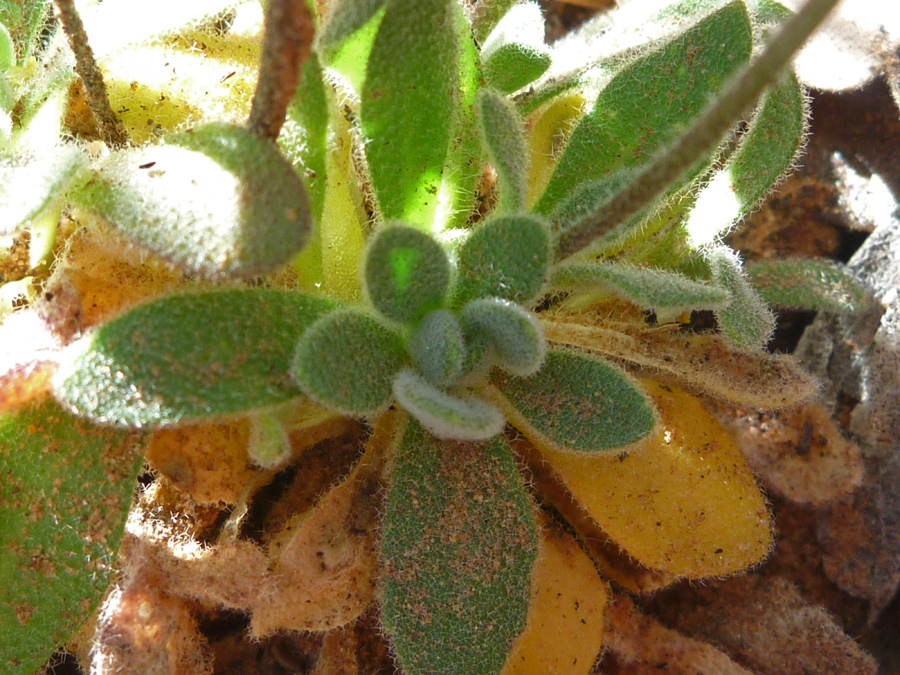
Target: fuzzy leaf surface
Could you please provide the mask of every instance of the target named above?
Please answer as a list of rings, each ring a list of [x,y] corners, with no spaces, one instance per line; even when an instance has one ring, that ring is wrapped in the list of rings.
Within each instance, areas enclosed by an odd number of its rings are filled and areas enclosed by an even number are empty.
[[[64,146],[56,149],[47,156],[22,166],[0,165],[0,235],[7,235],[15,233],[40,214],[55,198],[59,198],[87,162],[85,154],[77,148],[70,146]]]
[[[50,401],[10,416],[0,416],[0,470],[4,483],[0,505],[0,629],[0,667],[9,675],[32,675],[100,602],[110,583],[118,544],[140,466],[140,435],[95,426],[66,414],[58,405]]]
[[[791,168],[803,144],[806,129],[807,105],[799,83],[793,73],[786,73],[765,94],[746,132],[724,170],[718,173],[700,193],[686,225],[691,238],[696,245],[712,243],[716,237],[725,233],[752,210]]]
[[[292,167],[271,143],[238,126],[211,124],[169,137],[166,144],[113,154],[92,179],[80,186],[73,196],[79,203],[95,211],[131,239],[184,269],[213,277],[224,275],[247,276],[262,274],[287,261],[304,246],[312,229],[305,187]]]
[[[599,290],[619,296],[643,308],[658,310],[664,309],[672,311],[721,308],[728,302],[729,296],[725,290],[712,285],[695,281],[677,272],[647,267],[639,267],[628,263],[614,262],[598,262],[589,264],[576,264],[561,266],[554,271],[551,283],[554,288],[564,289]]]
[[[592,110],[585,115],[574,132],[546,189],[535,209],[538,213],[551,214],[558,202],[587,180],[598,180],[618,171],[642,164],[677,137],[680,131],[703,110],[716,91],[736,73],[749,58],[752,46],[752,28],[743,2],[732,2],[705,18],[676,38],[655,51],[639,58],[618,72],[600,93]]]
[[[725,249],[715,249],[708,254],[714,283],[727,289],[731,297],[728,306],[715,312],[721,331],[735,345],[742,348],[759,349],[764,347],[771,337],[775,327],[775,318],[763,299],[748,282],[743,272],[740,261],[735,254]]]
[[[794,259],[760,263],[749,266],[746,270],[749,280],[766,302],[778,307],[810,309],[838,313],[854,312],[863,308],[870,300],[868,292],[841,266],[830,261]]]
[[[381,228],[367,250],[364,271],[367,293],[374,307],[385,316],[398,322],[414,322],[430,311],[442,307],[450,281],[450,264],[445,252],[439,243],[428,235],[414,228],[400,225]]]
[[[534,316],[520,306],[508,301],[496,298],[483,298],[468,303],[461,312],[462,320],[466,334],[483,336],[496,359],[496,365],[510,373],[521,376],[533,375],[543,364],[546,353],[546,347],[541,328]]]
[[[412,419],[406,430],[398,452],[388,499],[382,557],[384,564],[384,592],[383,621],[404,670],[409,675],[455,675],[459,673],[494,675],[502,670],[510,642],[524,627],[529,602],[530,578],[537,551],[536,539],[529,500],[520,474],[507,444],[500,437],[483,443],[456,443],[437,440]]]
[[[529,215],[495,217],[487,220],[472,233],[459,249],[457,283],[455,293],[457,302],[462,303],[476,298],[497,297],[523,304],[534,298],[542,288],[549,273],[551,239],[548,226],[541,218]]]
[[[538,373],[528,378],[510,377],[501,373],[494,374],[493,381],[501,394],[497,399],[509,421],[528,438],[563,451],[578,453],[598,453],[633,444],[651,432],[656,422],[653,406],[634,382],[618,369],[600,360],[579,354],[552,350],[547,353],[546,362]]]
[[[395,375],[408,361],[401,336],[370,315],[356,309],[346,309],[333,312],[318,320],[299,340],[291,365],[291,374],[300,387],[313,398],[329,408],[352,415],[375,415],[386,406],[392,395],[391,383]]]
[[[500,433],[505,425],[505,419],[498,409],[478,398],[470,396],[458,396],[439,389],[411,370],[403,369],[395,378],[393,384],[393,392],[399,403],[424,427],[437,438],[461,441],[480,441],[489,439]]]
[[[426,315],[407,343],[407,349],[418,370],[428,381],[437,386],[446,386],[456,381],[462,373],[463,364],[466,358],[466,348],[462,328],[456,314],[447,310],[437,310]]]
[[[479,90],[477,102],[483,143],[487,149],[491,163],[497,173],[499,192],[499,201],[496,209],[498,213],[511,214],[524,211],[526,206],[528,171],[527,159],[528,155],[523,128],[523,123],[513,106],[503,96],[487,88]]]
[[[383,217],[387,220],[400,219],[425,227],[431,226],[437,206],[442,174],[449,147],[452,124],[461,104],[459,73],[461,45],[455,25],[456,3],[449,0],[387,0],[384,15],[369,56],[364,87],[361,96],[361,123],[370,173]]]
[[[74,411],[100,422],[124,425],[167,425],[273,405],[301,395],[287,373],[296,342],[313,322],[336,305],[331,301],[284,291],[258,288],[220,291],[164,298],[136,308],[106,324],[72,348],[71,361],[62,368],[56,382],[56,396]]]

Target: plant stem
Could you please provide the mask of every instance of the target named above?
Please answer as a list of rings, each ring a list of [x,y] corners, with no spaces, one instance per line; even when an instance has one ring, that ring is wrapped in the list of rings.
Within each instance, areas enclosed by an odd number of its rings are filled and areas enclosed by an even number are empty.
[[[301,65],[308,55],[314,34],[314,23],[305,0],[269,0],[265,21],[266,28],[258,84],[253,98],[249,121],[249,128],[262,137],[272,140],[276,139],[283,125],[287,110],[299,81]]]
[[[797,14],[787,21],[767,45],[762,54],[714,100],[704,113],[674,145],[667,149],[600,208],[562,232],[557,243],[556,257],[558,261],[575,254],[620,223],[635,215],[660,195],[687,170],[714,150],[725,134],[758,99],[768,85],[774,81],[796,52],[839,0],[809,0]]]
[[[85,100],[97,121],[102,140],[111,146],[122,146],[128,142],[126,131],[112,109],[108,97],[102,74],[97,64],[87,38],[84,27],[73,0],[55,0],[62,26],[75,57],[75,69],[84,86]]]

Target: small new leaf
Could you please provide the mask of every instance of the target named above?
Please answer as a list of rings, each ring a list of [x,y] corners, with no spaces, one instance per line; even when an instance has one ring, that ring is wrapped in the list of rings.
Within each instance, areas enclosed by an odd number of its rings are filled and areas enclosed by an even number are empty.
[[[136,308],[106,324],[74,345],[55,379],[56,396],[77,413],[103,423],[134,426],[165,425],[230,414],[276,404],[301,395],[288,376],[289,362],[297,341],[313,322],[336,305],[332,301],[279,290],[254,288],[167,297]]]
[[[475,230],[459,249],[457,282],[455,292],[456,303],[462,304],[475,298],[492,297],[507,299],[523,305],[538,295],[548,277],[551,258],[551,240],[549,228],[543,219],[530,215],[494,217],[486,221]]]
[[[332,312],[318,320],[299,340],[290,368],[291,374],[302,390],[322,404],[339,412],[362,416],[378,414],[389,403],[392,393],[392,380],[396,374],[408,361],[401,336],[372,316],[358,310],[345,309]]]
[[[735,346],[750,349],[762,349],[769,342],[775,327],[775,318],[765,302],[748,282],[744,275],[739,258],[729,250],[721,248],[708,252],[708,258],[714,282],[728,291],[731,298],[727,307],[715,313],[721,331]]]
[[[527,437],[562,451],[581,453],[596,453],[631,445],[645,436],[653,429],[656,419],[653,407],[634,381],[618,369],[600,360],[579,354],[550,350],[544,365],[538,373],[528,378],[516,378],[497,372],[492,379],[499,390],[493,398],[501,408],[511,423]]]
[[[690,310],[723,309],[729,299],[729,294],[722,288],[693,280],[682,274],[672,271],[647,267],[639,267],[629,263],[604,261],[587,264],[574,264],[558,267],[553,274],[551,284],[554,288],[601,291],[621,297],[643,308],[655,311],[677,312]]]
[[[523,377],[531,375],[540,369],[546,354],[546,346],[540,326],[534,316],[515,303],[497,298],[485,298],[470,302],[462,309],[461,316],[465,332],[469,335],[479,334],[484,337],[496,360],[495,364],[507,372]]]
[[[393,382],[393,392],[398,402],[426,429],[437,438],[461,441],[480,441],[489,439],[500,433],[505,425],[505,419],[499,410],[480,399],[472,396],[459,397],[441,390],[434,386],[410,369],[404,369],[398,373]]]
[[[499,200],[495,211],[500,214],[513,214],[524,211],[526,206],[528,167],[527,159],[528,155],[523,129],[522,121],[512,105],[501,95],[487,88],[479,90],[477,101],[482,140],[487,151],[492,165],[496,171],[499,191]]]
[[[384,597],[382,621],[406,675],[449,675],[468,674],[495,675],[503,669],[510,642],[524,627],[529,602],[531,574],[537,551],[531,507],[521,476],[507,444],[499,437],[485,443],[456,443],[438,440],[411,419],[398,451],[387,503],[383,541]]]
[[[437,310],[426,315],[407,343],[407,349],[413,362],[421,374],[432,384],[440,387],[452,384],[460,377],[466,357],[466,347],[462,328],[456,314],[447,310]]]
[[[858,311],[871,301],[869,293],[840,265],[830,261],[818,260],[790,259],[755,264],[747,267],[746,272],[751,284],[767,302],[777,307],[815,310],[839,313],[849,313]]]
[[[438,242],[428,235],[414,228],[401,225],[394,225],[381,228],[367,250],[364,267],[364,276],[366,291],[373,306],[386,317],[396,321],[408,323],[417,321],[427,313],[443,305],[450,281],[450,264],[446,254]]]
[[[247,451],[251,460],[264,469],[270,469],[280,467],[290,457],[291,449],[290,440],[282,422],[274,414],[262,412],[256,412],[250,415],[250,430]]]
[[[251,276],[268,272],[293,257],[306,244],[311,226],[306,191],[298,175],[274,145],[241,127],[215,123],[168,137],[166,144],[113,154],[93,178],[74,191],[73,198],[99,214],[134,241],[187,270],[209,276]]]

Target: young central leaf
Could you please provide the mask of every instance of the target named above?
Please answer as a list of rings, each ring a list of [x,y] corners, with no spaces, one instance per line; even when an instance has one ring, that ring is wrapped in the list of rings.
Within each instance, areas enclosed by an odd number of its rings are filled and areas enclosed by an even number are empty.
[[[450,144],[452,122],[461,104],[460,77],[460,38],[454,24],[454,13],[458,11],[455,0],[387,0],[383,17],[369,57],[362,94],[361,121],[370,172],[382,214],[386,220],[402,219],[422,227],[431,227],[437,207],[443,168]]]
[[[113,154],[92,179],[73,191],[73,199],[94,210],[131,239],[185,269],[213,277],[223,275],[249,276],[262,274],[287,261],[306,244],[311,226],[306,191],[297,173],[272,144],[241,127],[224,124],[211,124],[169,137],[166,144]]]
[[[372,316],[357,310],[347,309],[332,312],[315,323],[300,339],[291,366],[291,373],[302,389],[316,400],[333,409],[355,415],[374,415],[387,405],[392,393],[391,384],[394,375],[408,362],[401,337]]]
[[[529,599],[531,574],[537,549],[529,499],[509,447],[500,437],[486,443],[456,443],[437,440],[411,419],[399,448],[388,498],[383,544],[384,582],[383,622],[406,675],[494,675],[502,670],[510,642],[524,627]]]
[[[381,229],[367,251],[364,273],[366,287],[370,300],[377,310],[390,319],[402,322],[413,322],[443,304],[450,278],[450,264],[442,247],[431,237],[413,228],[400,225],[394,225]]]
[[[56,396],[75,411],[100,422],[135,426],[172,424],[206,417],[226,415],[283,402],[301,394],[287,375],[290,359],[298,339],[315,320],[335,306],[332,301],[279,290],[257,288],[229,290],[164,298],[136,308],[106,324],[74,346],[69,363],[61,366],[56,385]]]

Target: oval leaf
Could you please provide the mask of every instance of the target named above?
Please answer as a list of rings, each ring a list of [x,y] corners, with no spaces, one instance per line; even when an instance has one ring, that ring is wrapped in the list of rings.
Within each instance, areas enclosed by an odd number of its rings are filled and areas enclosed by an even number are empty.
[[[471,234],[459,249],[457,282],[455,291],[456,301],[460,304],[476,298],[499,297],[524,305],[541,291],[549,273],[551,239],[548,226],[542,219],[534,216],[519,215],[498,217],[487,220]]]
[[[707,255],[714,282],[728,290],[730,297],[729,306],[715,312],[720,329],[727,339],[738,347],[752,349],[762,349],[768,343],[775,329],[775,317],[764,301],[748,282],[743,273],[740,260],[737,255],[727,249],[719,248],[708,251]]]
[[[658,431],[623,453],[588,457],[567,453],[536,443],[546,461],[585,510],[624,551],[645,566],[677,576],[690,578],[719,577],[747,569],[767,555],[773,542],[771,523],[765,500],[730,433],[705,411],[699,400],[675,388],[644,381],[661,415]]]
[[[466,357],[466,347],[462,328],[456,314],[447,310],[439,310],[430,313],[424,318],[407,344],[407,349],[418,370],[428,381],[437,386],[446,386],[453,383],[460,377]]]
[[[544,365],[538,373],[528,378],[516,378],[496,373],[493,380],[499,391],[493,398],[506,415],[508,420],[534,443],[564,451],[578,453],[596,453],[634,444],[653,430],[656,420],[653,407],[632,379],[616,368],[599,360],[575,353],[549,351]]]
[[[600,93],[593,108],[584,116],[575,130],[544,193],[535,208],[537,212],[549,215],[560,201],[585,181],[595,181],[615,172],[641,165],[677,137],[684,127],[702,111],[718,89],[732,77],[749,59],[752,46],[752,28],[743,2],[731,2],[658,49],[635,60],[618,72]]]
[[[395,375],[408,361],[401,336],[370,315],[357,310],[348,309],[334,311],[316,322],[299,340],[291,365],[291,374],[302,389],[317,401],[337,411],[353,415],[375,415],[388,404],[392,394],[391,383]]]
[[[437,208],[443,169],[449,146],[451,126],[461,106],[461,93],[459,85],[460,39],[454,27],[456,4],[453,0],[387,0],[383,18],[369,56],[361,105],[361,123],[371,177],[383,217],[387,220],[400,219],[430,228]]]
[[[463,673],[494,675],[502,670],[511,641],[524,627],[529,600],[530,580],[537,549],[530,502],[510,449],[501,438],[479,444],[438,441],[411,419],[399,448],[388,499],[383,542],[384,584],[383,623],[406,675],[457,675]]]
[[[288,377],[290,359],[299,338],[315,320],[335,306],[331,301],[273,289],[238,289],[164,298],[139,307],[110,322],[72,347],[55,380],[56,396],[77,413],[105,423],[139,426],[173,424],[273,405],[302,394]]]
[[[74,192],[73,199],[94,210],[131,239],[185,269],[209,276],[231,275],[250,276],[265,273],[290,259],[306,244],[311,225],[305,189],[298,175],[274,145],[241,127],[222,124],[211,124],[169,137],[164,145],[115,153],[92,178]]]
[[[499,196],[497,213],[510,214],[524,211],[526,206],[528,166],[527,161],[528,155],[522,121],[512,105],[503,97],[490,89],[482,88],[478,94],[478,117],[480,124],[483,142],[488,152],[491,163],[497,173]]]
[[[499,434],[505,425],[505,418],[496,408],[475,397],[458,397],[440,390],[409,369],[403,369],[394,379],[393,390],[398,402],[430,432],[438,438],[462,441],[477,441],[486,440]]]
[[[462,319],[466,334],[472,336],[479,334],[485,338],[496,359],[496,365],[510,373],[520,376],[528,376],[538,371],[543,363],[546,352],[546,346],[541,328],[534,316],[514,303],[496,298],[487,298],[469,302],[462,310]]]
[[[759,263],[746,268],[749,280],[766,302],[779,307],[809,309],[840,313],[857,312],[871,301],[869,293],[849,273],[845,268],[831,261],[793,259]]]
[[[400,225],[381,228],[366,252],[364,272],[367,293],[374,307],[385,316],[396,321],[411,322],[418,320],[428,312],[442,306],[450,282],[450,263],[441,245],[430,236],[413,228]]]
[[[0,512],[0,664],[9,675],[33,675],[101,601],[114,572],[112,567],[140,468],[140,436],[117,430],[97,428],[62,411],[57,404],[48,401],[38,407],[0,418],[0,475],[4,476]]]

